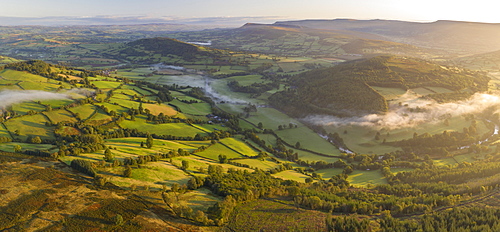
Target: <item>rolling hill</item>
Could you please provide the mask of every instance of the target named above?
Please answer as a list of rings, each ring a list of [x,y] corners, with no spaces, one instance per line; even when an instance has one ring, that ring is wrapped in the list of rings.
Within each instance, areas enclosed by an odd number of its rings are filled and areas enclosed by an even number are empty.
[[[117,57],[127,60],[138,58],[145,58],[157,56],[173,56],[188,60],[192,60],[198,57],[214,56],[215,50],[187,43],[173,39],[160,37],[150,38],[142,39],[123,44],[118,49],[111,49],[102,53],[110,55],[116,58]]]
[[[342,116],[363,113],[380,113],[388,110],[386,99],[371,86],[406,89],[422,87],[442,87],[453,91],[453,93],[428,96],[443,101],[454,100],[458,97],[470,96],[473,92],[486,90],[489,78],[483,73],[452,67],[447,67],[420,59],[395,56],[379,56],[368,59],[362,59],[344,63],[334,67],[309,71],[292,77],[289,81],[291,88],[277,93],[270,97],[271,103],[275,106],[295,116],[302,116],[313,113],[338,115]]]

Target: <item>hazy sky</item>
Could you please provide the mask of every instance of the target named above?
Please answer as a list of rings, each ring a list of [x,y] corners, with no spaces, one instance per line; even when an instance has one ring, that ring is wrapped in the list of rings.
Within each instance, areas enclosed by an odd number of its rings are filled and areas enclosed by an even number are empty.
[[[493,0],[476,0],[472,1],[454,0],[310,0],[77,0],[0,0],[0,16],[17,17],[77,16],[135,16],[158,17],[187,18],[220,17],[232,17],[255,16],[265,17],[269,16],[282,19],[326,19],[343,18],[366,19],[394,19],[412,21],[433,21],[441,19],[482,22],[500,23],[500,4]]]

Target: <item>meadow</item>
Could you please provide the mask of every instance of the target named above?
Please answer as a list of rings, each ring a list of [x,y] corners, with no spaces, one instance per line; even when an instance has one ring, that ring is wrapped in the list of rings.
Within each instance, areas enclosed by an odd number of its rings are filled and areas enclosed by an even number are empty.
[[[136,117],[134,121],[129,120],[125,120],[120,123],[120,126],[131,129],[136,129],[143,132],[148,132],[152,134],[165,135],[172,135],[184,137],[193,137],[197,134],[205,134],[204,131],[200,130],[185,123],[176,123],[156,124],[150,123],[146,121],[144,117]]]

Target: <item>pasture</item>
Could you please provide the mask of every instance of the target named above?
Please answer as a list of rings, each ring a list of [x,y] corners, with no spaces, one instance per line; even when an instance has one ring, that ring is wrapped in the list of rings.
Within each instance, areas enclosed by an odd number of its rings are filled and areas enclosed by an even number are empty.
[[[31,102],[25,102],[12,105],[12,110],[18,114],[20,115],[24,115],[27,114],[28,111],[32,111],[39,112],[43,111],[47,108],[41,104],[35,103],[37,102],[33,102],[29,101]]]
[[[173,108],[163,103],[161,104],[153,104],[145,103],[147,104],[143,104],[143,106],[144,108],[149,110],[153,115],[158,115],[161,113],[162,113],[167,116],[173,116],[177,115],[178,112]]]
[[[24,142],[28,137],[35,136],[40,136],[41,139],[53,139],[54,135],[53,128],[45,126],[47,119],[41,114],[35,114],[37,115],[26,116],[13,118],[5,122],[4,124],[9,131],[13,132],[14,137],[20,139]]]
[[[254,169],[259,168],[257,169],[265,170],[265,171],[270,169],[275,168],[279,165],[275,162],[268,159],[263,160],[253,159],[238,159],[233,161],[233,162],[247,165],[251,168]]]
[[[156,124],[150,123],[145,120],[144,116],[137,116],[134,121],[125,120],[120,123],[120,126],[131,129],[136,129],[143,132],[148,132],[152,134],[165,135],[173,135],[183,137],[194,137],[197,133],[204,134],[204,132],[189,125],[185,123],[174,123]]]
[[[209,159],[217,161],[219,160],[219,155],[224,155],[229,159],[238,158],[242,158],[243,156],[239,153],[227,147],[220,143],[216,143],[205,150],[200,152],[195,153],[195,155],[203,157]]]
[[[54,123],[65,122],[75,122],[77,121],[73,115],[69,112],[63,109],[64,110],[54,110],[47,112],[42,113],[47,116],[50,120],[50,121]]]
[[[354,172],[350,174],[349,174],[347,179],[350,183],[351,185],[356,186],[368,188],[369,187],[373,187],[374,185],[383,184],[387,184],[387,180],[385,178],[381,173],[379,170],[368,171],[358,170],[354,170]]]
[[[46,150],[51,152],[55,152],[59,150],[54,145],[48,144],[36,144],[17,142],[11,142],[9,143],[0,143],[0,149],[1,151],[10,152],[15,152],[15,151],[14,147],[17,145],[21,146],[21,150]]]
[[[286,180],[291,180],[296,181],[301,183],[305,183],[305,181],[307,178],[311,178],[309,176],[298,172],[294,170],[287,170],[274,174],[271,175],[274,176],[274,177]]]
[[[240,153],[243,155],[250,157],[256,156],[258,155],[258,151],[255,150],[243,142],[237,139],[233,138],[225,138],[219,141],[219,142]]]
[[[75,114],[79,115],[79,117],[83,120],[87,120],[91,118],[96,112],[96,108],[94,106],[90,105],[80,105],[80,106],[69,108],[67,109],[70,111]]]
[[[176,99],[168,103],[179,108],[179,110],[183,113],[191,115],[204,116],[211,113],[211,108],[210,104],[204,102],[196,103],[190,103],[192,104],[182,102]]]

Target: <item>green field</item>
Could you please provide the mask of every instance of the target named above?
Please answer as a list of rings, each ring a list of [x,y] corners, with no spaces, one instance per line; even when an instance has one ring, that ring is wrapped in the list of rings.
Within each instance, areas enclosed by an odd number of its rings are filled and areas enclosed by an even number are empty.
[[[75,122],[77,121],[73,115],[67,111],[65,110],[55,110],[48,112],[44,112],[43,114],[47,116],[53,123],[66,122]]]
[[[148,132],[152,134],[165,135],[173,135],[183,137],[188,137],[194,137],[197,133],[204,134],[204,132],[189,125],[185,123],[174,123],[156,124],[148,123],[143,116],[139,116],[141,117],[136,117],[134,121],[126,120],[122,121],[119,125],[125,128],[136,129],[143,132]]]
[[[47,82],[47,78],[29,73],[25,72],[17,71],[9,69],[5,69],[1,71],[0,70],[0,75],[3,79],[8,80],[22,81],[31,82],[45,83]]]
[[[45,82],[40,82],[24,81],[17,84],[23,88],[23,89],[32,90],[39,90],[43,91],[54,92],[58,90],[59,85],[49,83]]]
[[[6,129],[3,123],[1,124],[0,125],[0,137],[7,137],[11,138],[11,136],[8,130],[7,131],[7,127]]]
[[[97,87],[97,88],[102,89],[114,89],[124,83],[112,81],[94,81],[91,83]]]
[[[329,155],[340,155],[341,152],[333,145],[326,140],[322,138],[317,134],[309,128],[304,126],[300,127],[300,125],[298,128],[286,129],[276,131],[276,134],[285,141],[294,146],[298,142],[300,142],[302,148]]]
[[[179,100],[184,100],[191,101],[189,100],[201,101],[201,100],[187,95],[181,92],[177,91],[170,91],[172,97],[173,97]]]
[[[159,76],[155,75],[155,76],[145,79],[143,79],[156,84],[169,85],[171,85],[176,84],[180,86],[202,87],[206,86],[205,85],[205,77],[197,75],[191,75],[169,76]]]
[[[280,178],[286,180],[291,180],[296,181],[301,183],[305,183],[305,180],[310,177],[301,173],[297,172],[293,170],[287,170],[272,175],[275,177]]]
[[[294,150],[297,153],[300,160],[308,161],[309,162],[324,161],[328,163],[333,163],[339,159],[340,158],[332,157],[328,157],[322,156],[309,152],[296,149],[292,147],[288,147],[286,148]]]
[[[446,166],[450,165],[452,166],[456,164],[457,164],[457,163],[454,158],[443,158],[441,159],[433,159],[433,164],[437,166]]]
[[[141,150],[146,152],[143,155],[154,153],[156,151],[163,152],[167,152],[171,150],[176,150],[181,149],[189,151],[195,150],[201,146],[206,146],[210,144],[210,141],[178,141],[168,140],[154,139],[153,147],[150,149],[140,147],[141,142],[145,142],[147,140],[144,138],[129,137],[125,138],[107,139],[105,145],[110,146],[121,152],[128,153],[132,155],[138,155],[142,153]]]
[[[112,96],[112,99],[111,97],[109,103],[113,104],[117,104],[119,105],[130,109],[131,108],[138,109],[140,105],[140,103],[139,102],[128,100],[130,99],[128,96],[119,94],[117,94]]]
[[[205,150],[200,152],[194,153],[198,156],[199,156],[213,160],[217,161],[219,160],[218,156],[221,155],[225,155],[228,159],[237,158],[242,158],[243,156],[237,152],[225,146],[220,143],[216,143]]]
[[[12,110],[21,115],[27,114],[28,111],[32,111],[39,112],[43,111],[47,108],[46,107],[40,104],[33,102],[25,102],[21,103],[12,105]]]
[[[255,169],[257,168],[263,170],[268,170],[274,168],[276,168],[279,164],[268,159],[262,161],[257,159],[240,159],[232,161],[234,162],[248,165],[250,168]]]
[[[40,101],[42,105],[43,104],[45,105],[49,105],[53,108],[58,108],[69,104],[73,102],[72,100],[68,99],[63,99],[61,100],[44,100]]]
[[[102,105],[106,107],[109,111],[109,112],[114,111],[118,114],[120,114],[124,112],[126,112],[129,110],[126,108],[116,104],[105,103],[101,103],[98,105]]]
[[[4,123],[8,130],[12,132],[19,131],[19,135],[14,137],[24,140],[31,136],[40,136],[41,139],[54,139],[53,129],[45,126],[47,119],[41,114],[37,114],[37,115],[18,117],[11,119]]]
[[[190,176],[185,173],[181,170],[165,161],[159,161],[157,162],[152,162],[142,165],[141,164],[141,168],[133,167],[132,176],[128,178],[122,176],[124,168],[122,167],[110,168],[106,168],[99,172],[100,173],[110,175],[112,175],[111,182],[121,187],[130,188],[133,184],[139,188],[143,186],[150,186],[150,189],[155,190],[161,190],[163,185],[171,186],[171,184],[176,183],[181,184],[186,184],[190,177]]]
[[[53,145],[49,144],[36,144],[26,143],[14,142],[10,142],[8,143],[0,143],[0,150],[2,151],[11,152],[15,152],[14,147],[17,145],[21,146],[21,149],[24,150],[46,150],[51,152],[55,152],[59,150]]]
[[[174,108],[163,103],[161,104],[151,104],[145,103],[147,104],[143,104],[144,109],[148,109],[153,115],[158,115],[161,113],[162,113],[167,116],[174,116],[178,113]]]
[[[380,184],[387,184],[387,181],[384,176],[383,176],[379,170],[369,171],[355,170],[354,172],[348,175],[348,180],[352,186],[367,187],[372,186]]]
[[[79,115],[82,120],[85,120],[90,119],[91,115],[92,117],[96,111],[95,107],[91,105],[82,105],[80,106],[75,107],[71,108],[68,108],[68,110],[74,113]]]
[[[249,121],[255,124],[256,125],[260,122],[263,124],[264,128],[272,129],[276,131],[277,131],[279,125],[280,125],[292,123],[296,125],[302,125],[301,123],[285,114],[273,108],[258,108],[256,113],[251,113],[249,118],[245,118]]]
[[[241,141],[234,138],[225,138],[219,141],[221,143],[242,154],[249,157],[257,156],[259,152],[248,146],[248,145]]]
[[[324,179],[329,179],[333,176],[340,174],[343,172],[343,169],[339,168],[327,168],[329,169],[324,169],[316,170],[315,172],[320,175]]]
[[[254,83],[267,83],[271,81],[265,80],[264,80],[262,75],[245,75],[243,76],[233,76],[228,78],[224,78],[225,81],[227,82],[234,81],[238,81],[241,86],[245,86],[250,85]]]
[[[463,155],[458,155],[453,157],[458,163],[467,162],[473,162],[476,160],[472,157],[475,155],[470,154],[467,154]]]
[[[199,115],[204,116],[211,113],[211,108],[210,104],[202,102],[200,103],[195,103],[187,104],[189,103],[180,102],[180,101],[176,99],[168,103],[179,108],[179,110],[183,113],[193,115]]]

